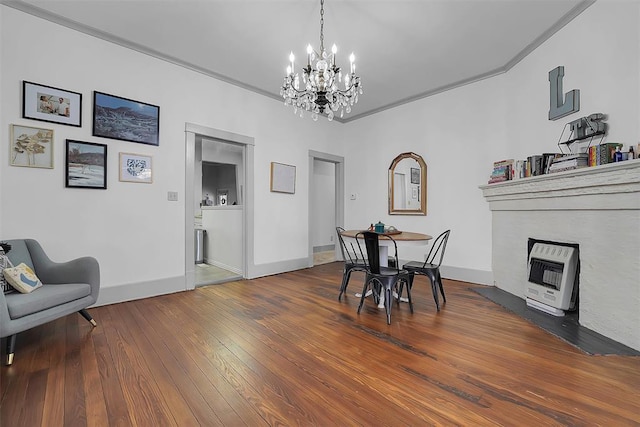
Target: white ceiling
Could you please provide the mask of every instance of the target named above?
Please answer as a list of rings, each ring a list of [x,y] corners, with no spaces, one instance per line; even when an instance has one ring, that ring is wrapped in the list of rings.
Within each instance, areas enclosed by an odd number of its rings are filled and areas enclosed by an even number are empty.
[[[334,42],[338,47],[337,66],[348,67],[348,56],[352,51],[356,54],[357,73],[361,76],[364,92],[358,103],[343,121],[349,121],[460,85],[505,72],[594,2],[588,0],[325,0],[324,37],[327,50]],[[300,60],[306,56],[306,44],[319,48],[320,0],[28,0],[18,1],[0,0],[4,4],[61,24],[176,63],[273,98],[281,99],[279,93],[291,50]]]

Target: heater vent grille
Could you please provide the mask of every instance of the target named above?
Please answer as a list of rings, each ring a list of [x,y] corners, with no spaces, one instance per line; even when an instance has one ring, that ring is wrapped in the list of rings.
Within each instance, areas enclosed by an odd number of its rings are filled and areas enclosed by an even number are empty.
[[[572,247],[542,243],[535,243],[529,256],[529,273],[528,282],[525,287],[525,296],[532,299],[562,310],[571,309],[573,304],[572,296],[575,283],[578,259],[578,250]]]

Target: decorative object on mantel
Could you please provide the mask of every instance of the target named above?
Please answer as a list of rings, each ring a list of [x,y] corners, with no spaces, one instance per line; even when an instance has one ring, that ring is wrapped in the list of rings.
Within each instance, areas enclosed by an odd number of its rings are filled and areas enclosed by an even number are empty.
[[[320,52],[315,52],[310,44],[307,47],[307,66],[303,70],[302,78],[295,71],[295,58],[292,51],[289,58],[290,64],[287,68],[287,74],[280,92],[285,101],[285,105],[292,105],[294,109],[294,114],[298,114],[303,117],[303,111],[311,112],[312,120],[317,120],[319,114],[326,114],[329,121],[333,120],[335,112],[340,111],[340,117],[344,117],[344,112],[349,113],[353,105],[358,102],[358,95],[363,93],[360,78],[355,73],[355,57],[353,52],[350,56],[350,72],[344,76],[344,90],[339,89],[338,85],[342,82],[342,73],[340,67],[336,66],[336,56],[337,48],[334,44],[330,55],[325,51],[323,30],[324,24],[324,0],[321,0],[320,19]]]
[[[575,142],[591,138],[591,142],[595,136],[601,135],[601,143],[608,130],[608,124],[603,121],[607,119],[607,116],[601,113],[595,113],[588,116],[580,118],[566,124],[564,127],[559,139],[558,144],[561,150],[563,145],[569,147]],[[563,140],[563,136],[568,125],[570,129],[570,133],[567,140]]]
[[[578,89],[570,90],[567,94],[563,94],[563,86],[564,66],[559,66],[549,72],[550,92],[550,101],[549,120],[555,120],[580,110],[580,92]]]

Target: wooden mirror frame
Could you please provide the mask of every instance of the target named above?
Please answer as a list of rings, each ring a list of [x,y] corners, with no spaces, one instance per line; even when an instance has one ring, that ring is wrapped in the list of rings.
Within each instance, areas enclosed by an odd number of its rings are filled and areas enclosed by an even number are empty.
[[[426,189],[427,181],[427,167],[422,157],[412,152],[407,152],[399,155],[393,160],[389,168],[388,185],[388,209],[390,215],[427,215],[427,193]],[[396,166],[404,159],[413,159],[420,165],[420,181],[419,185],[420,209],[394,209],[394,174]]]

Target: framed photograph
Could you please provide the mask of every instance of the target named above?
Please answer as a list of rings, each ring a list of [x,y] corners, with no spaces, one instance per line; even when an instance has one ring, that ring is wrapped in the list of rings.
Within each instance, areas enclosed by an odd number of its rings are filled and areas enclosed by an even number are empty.
[[[82,104],[82,94],[26,81],[23,81],[23,108],[22,117],[25,118],[79,127],[81,126]]]
[[[410,168],[411,178],[411,184],[420,184],[420,169],[418,168]]]
[[[53,168],[53,155],[54,133],[53,129],[46,129],[12,124],[11,127],[9,162],[11,166],[16,166],[42,168]]]
[[[103,144],[92,143],[67,139],[66,144],[65,179],[65,186],[68,188],[82,188],[103,189],[107,189],[107,146]]]
[[[273,162],[271,162],[271,192],[277,192],[295,194],[295,189],[296,167],[289,165]]]
[[[95,91],[94,95],[93,116],[93,135],[101,137],[159,146],[159,107],[141,102],[106,94]]]
[[[119,157],[120,167],[119,180],[125,182],[152,183],[152,157],[145,155],[120,152]]]

